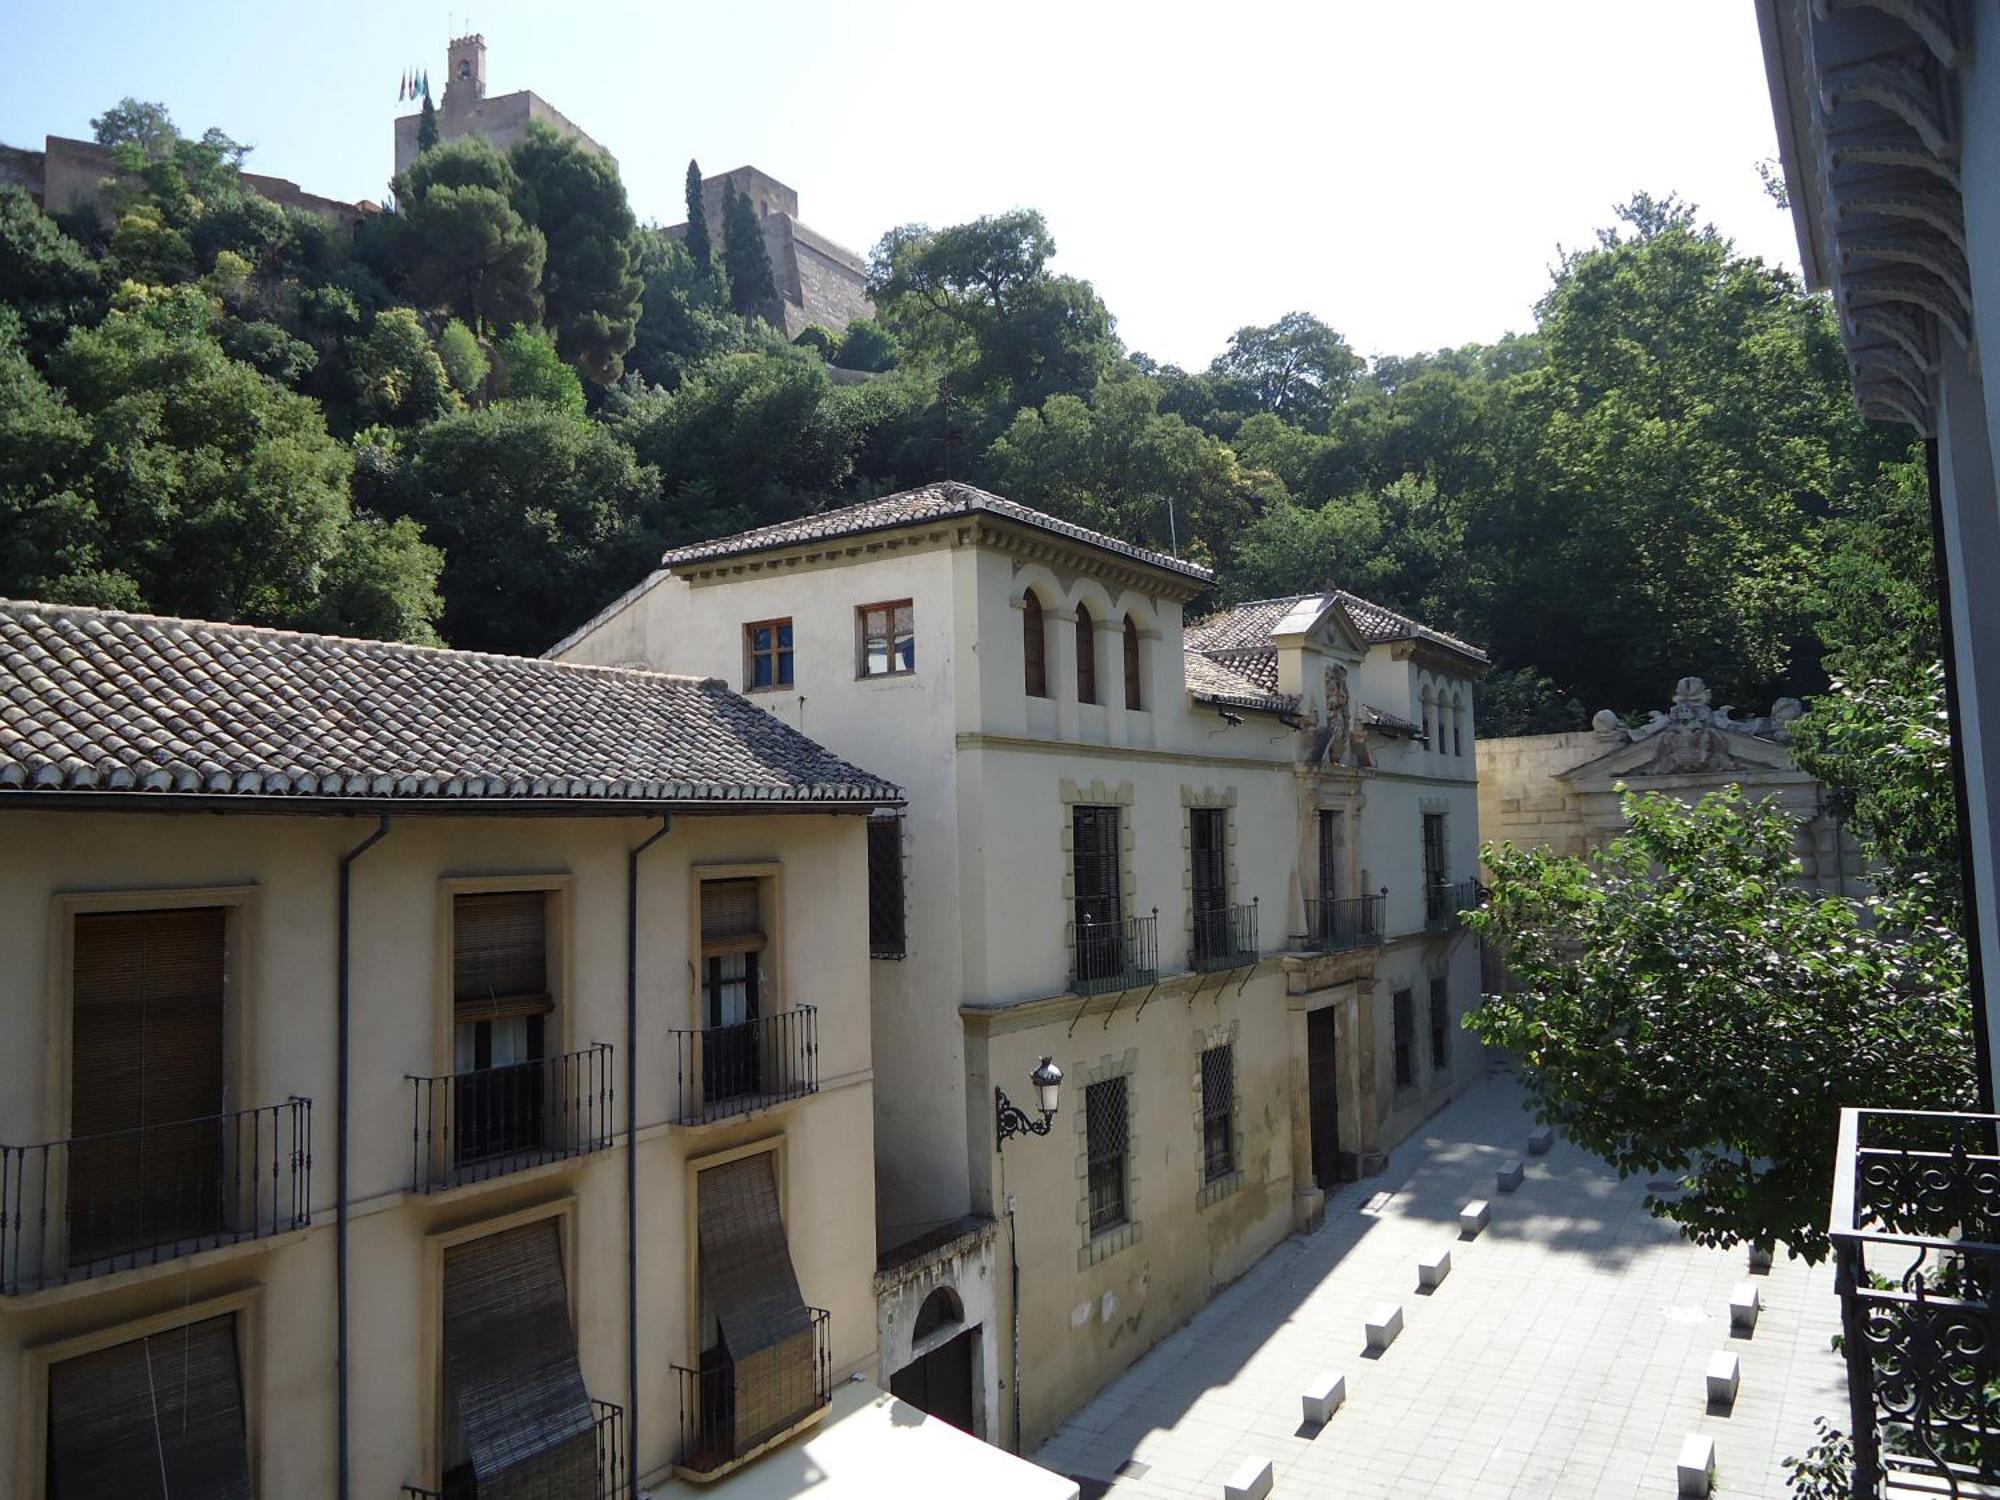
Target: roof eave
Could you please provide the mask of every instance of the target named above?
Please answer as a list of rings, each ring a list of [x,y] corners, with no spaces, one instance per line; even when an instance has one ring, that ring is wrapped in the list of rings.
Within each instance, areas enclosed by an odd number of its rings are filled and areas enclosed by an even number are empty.
[[[1813,138],[1813,90],[1806,78],[1801,39],[1795,24],[1797,12],[1791,0],[1754,0],[1783,174],[1805,282],[1813,290],[1826,291],[1833,285],[1819,234],[1824,222],[1817,174],[1808,169],[1816,154],[1810,149]]]
[[[49,788],[0,790],[0,809],[68,811],[139,811],[165,813],[227,813],[323,816],[384,813],[420,816],[641,817],[672,813],[698,815],[847,814],[907,806],[907,799],[899,793],[855,791],[852,796],[682,799],[584,798],[500,798],[361,796],[337,797],[247,793],[181,793]]]

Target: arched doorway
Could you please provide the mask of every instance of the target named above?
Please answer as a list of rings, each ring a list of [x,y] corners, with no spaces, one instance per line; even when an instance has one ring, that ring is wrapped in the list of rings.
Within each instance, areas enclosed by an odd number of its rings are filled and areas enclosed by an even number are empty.
[[[956,1292],[942,1285],[931,1292],[920,1307],[912,1335],[912,1349],[919,1357],[891,1375],[890,1393],[968,1433],[974,1433],[973,1375],[977,1367],[977,1328],[965,1328],[963,1306]]]

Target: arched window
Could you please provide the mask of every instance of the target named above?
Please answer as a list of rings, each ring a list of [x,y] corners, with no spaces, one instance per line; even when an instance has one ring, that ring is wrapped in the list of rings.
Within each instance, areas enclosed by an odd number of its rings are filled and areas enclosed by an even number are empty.
[[[1143,702],[1140,665],[1140,648],[1139,633],[1133,618],[1126,616],[1123,629],[1124,704],[1128,710],[1143,709]]]
[[[1076,616],[1077,698],[1080,703],[1094,703],[1098,701],[1096,682],[1096,669],[1093,620],[1087,606],[1079,603]]]
[[[1433,697],[1429,686],[1425,685],[1421,692],[1421,714],[1422,732],[1428,749],[1438,749],[1438,741],[1433,734],[1434,728]]]
[[[1025,690],[1027,695],[1045,698],[1049,696],[1046,667],[1046,641],[1043,611],[1037,595],[1030,589],[1023,598],[1023,636],[1025,671]]]
[[[963,1322],[962,1302],[950,1287],[940,1286],[930,1293],[920,1307],[912,1333],[912,1342],[921,1342],[941,1328]]]
[[[1465,716],[1461,694],[1454,692],[1451,699],[1453,756],[1464,756],[1464,726]]]

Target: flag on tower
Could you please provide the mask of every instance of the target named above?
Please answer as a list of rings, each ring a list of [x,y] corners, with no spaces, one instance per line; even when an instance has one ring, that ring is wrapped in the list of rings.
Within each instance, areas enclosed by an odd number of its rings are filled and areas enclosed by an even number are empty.
[[[421,91],[422,95],[425,99],[429,99],[430,95],[430,87],[428,81],[427,67],[423,72],[422,78]]]
[[[407,73],[399,81],[399,90],[398,99],[400,103],[407,99]]]

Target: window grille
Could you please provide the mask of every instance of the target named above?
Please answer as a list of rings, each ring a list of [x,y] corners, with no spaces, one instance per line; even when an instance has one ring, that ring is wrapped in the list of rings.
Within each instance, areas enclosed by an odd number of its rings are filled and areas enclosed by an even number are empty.
[[[1119,1077],[1087,1085],[1085,1095],[1089,1229],[1094,1236],[1128,1222],[1127,1183],[1127,1160],[1129,1147],[1128,1094],[1126,1077]]]
[[[1450,1019],[1448,981],[1442,977],[1430,979],[1429,994],[1431,1064],[1434,1070],[1441,1071],[1449,1067],[1449,1033]]]
[[[1413,1086],[1415,1080],[1413,994],[1409,989],[1395,991],[1392,1002],[1393,1020],[1394,1075],[1397,1088]]]
[[[905,887],[902,853],[902,819],[893,817],[878,817],[868,820],[869,928],[871,957],[881,959],[900,959],[906,954]]]
[[[1233,1045],[1224,1044],[1202,1051],[1200,1060],[1204,1180],[1211,1182],[1229,1175],[1236,1169],[1232,1122],[1234,1083]]]

